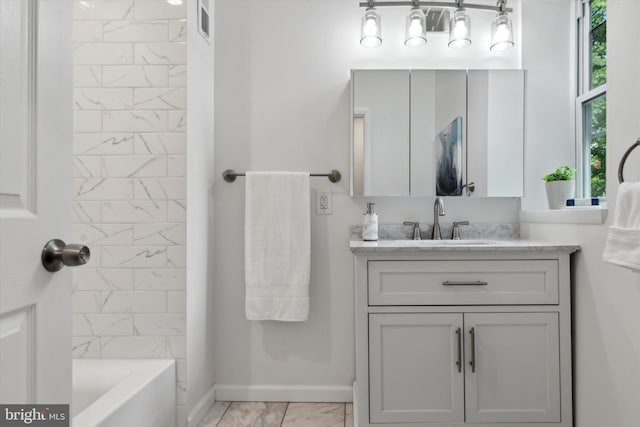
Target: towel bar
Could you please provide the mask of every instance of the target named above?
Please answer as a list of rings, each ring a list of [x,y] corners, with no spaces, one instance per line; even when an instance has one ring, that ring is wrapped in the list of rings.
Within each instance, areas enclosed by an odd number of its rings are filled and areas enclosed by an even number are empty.
[[[618,179],[619,183],[623,183],[624,182],[623,173],[624,166],[627,159],[630,154],[636,147],[640,146],[640,138],[638,138],[638,139],[624,154],[621,159],[618,169]]]
[[[323,173],[325,174],[317,173],[311,173],[310,176],[313,177],[327,177],[331,182],[336,183],[341,180],[341,173],[337,170],[333,170],[329,173]],[[234,182],[237,176],[245,176],[245,173],[238,173],[231,169],[223,171],[222,176],[226,182]]]

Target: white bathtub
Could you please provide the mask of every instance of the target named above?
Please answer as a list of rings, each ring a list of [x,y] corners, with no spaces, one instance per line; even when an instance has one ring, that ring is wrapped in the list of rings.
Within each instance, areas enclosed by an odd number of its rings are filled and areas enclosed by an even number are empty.
[[[175,427],[176,413],[175,361],[164,359],[127,360],[123,359],[74,359],[72,381],[72,427]]]

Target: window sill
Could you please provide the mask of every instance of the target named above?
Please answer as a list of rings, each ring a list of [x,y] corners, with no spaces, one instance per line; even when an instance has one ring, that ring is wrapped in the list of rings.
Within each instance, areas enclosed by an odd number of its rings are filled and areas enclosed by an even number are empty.
[[[565,224],[604,224],[609,210],[605,207],[579,207],[577,208],[568,208],[556,210],[533,210],[520,212],[520,221],[524,223],[542,223]]]

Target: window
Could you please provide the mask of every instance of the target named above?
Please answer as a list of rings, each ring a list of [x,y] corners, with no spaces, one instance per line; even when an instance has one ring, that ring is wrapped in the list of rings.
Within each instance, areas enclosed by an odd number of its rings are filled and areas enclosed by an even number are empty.
[[[578,34],[578,83],[576,105],[577,164],[578,192],[583,197],[597,197],[606,196],[606,27],[607,19],[606,0],[576,0],[578,4],[578,19],[577,24]]]

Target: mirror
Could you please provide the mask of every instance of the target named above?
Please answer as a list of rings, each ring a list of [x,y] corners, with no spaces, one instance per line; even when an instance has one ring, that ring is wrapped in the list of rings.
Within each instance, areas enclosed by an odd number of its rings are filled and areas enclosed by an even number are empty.
[[[475,190],[471,196],[523,196],[524,178],[524,70],[469,70],[468,75],[468,131],[469,141],[467,147],[468,165],[468,180],[475,183]]]
[[[524,70],[353,70],[352,75],[352,130],[351,195],[356,196],[409,196],[417,197],[470,195],[474,197],[500,196],[519,197],[523,195],[524,91]],[[470,182],[474,182],[475,192],[468,192],[465,187]]]
[[[408,70],[358,70],[352,72],[352,136],[352,196],[409,196],[409,102],[410,74]]]
[[[410,192],[412,196],[462,196],[463,175],[466,158],[463,148],[466,144],[466,74],[466,70],[419,70],[411,72],[411,96],[410,103],[411,127]]]

